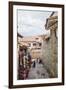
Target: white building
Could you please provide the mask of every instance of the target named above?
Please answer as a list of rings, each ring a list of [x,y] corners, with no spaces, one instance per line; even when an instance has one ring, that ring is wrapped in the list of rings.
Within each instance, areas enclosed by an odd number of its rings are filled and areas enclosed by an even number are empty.
[[[28,47],[28,51],[29,51],[33,59],[35,58],[39,58],[37,57],[42,58],[42,36],[41,35],[39,36],[31,36],[23,37],[20,41],[21,45],[24,45]]]

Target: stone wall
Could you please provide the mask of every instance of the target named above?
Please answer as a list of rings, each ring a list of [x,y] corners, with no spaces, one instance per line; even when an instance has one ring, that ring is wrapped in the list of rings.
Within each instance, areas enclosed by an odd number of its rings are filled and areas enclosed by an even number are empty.
[[[48,42],[47,40],[45,40],[43,41],[42,54],[43,52],[42,58],[43,56],[43,60],[44,68],[45,66],[50,75],[50,77],[57,77],[57,72],[58,74],[57,69],[58,60],[57,55],[57,49],[58,51],[57,47],[58,49],[57,44],[57,39],[55,37],[55,40],[53,42],[54,43],[56,44],[52,44],[52,39],[53,38],[49,38]]]
[[[45,68],[47,69],[48,72],[49,72],[50,76],[52,79],[53,77],[57,77],[58,76],[58,38],[56,37],[57,25],[58,24],[57,21],[56,21],[56,23],[53,24],[52,25],[50,24],[50,21],[49,21],[49,25],[45,25],[50,27],[49,29],[50,29],[50,36],[49,39],[48,38],[45,39],[45,38],[43,39],[43,47],[42,47],[42,52],[43,52],[42,58],[43,57],[43,63]],[[52,18],[52,21],[54,21],[54,19],[56,20],[57,18]],[[48,24],[48,20],[46,24]],[[51,28],[50,25],[51,25]],[[51,18],[51,17],[50,17]],[[50,20],[50,19],[49,19]],[[48,27],[47,27],[48,28]]]

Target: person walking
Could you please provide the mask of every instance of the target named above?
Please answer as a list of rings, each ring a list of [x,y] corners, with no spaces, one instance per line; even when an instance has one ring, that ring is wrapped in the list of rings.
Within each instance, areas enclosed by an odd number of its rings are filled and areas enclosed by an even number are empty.
[[[33,68],[37,67],[36,66],[35,60],[33,63]]]

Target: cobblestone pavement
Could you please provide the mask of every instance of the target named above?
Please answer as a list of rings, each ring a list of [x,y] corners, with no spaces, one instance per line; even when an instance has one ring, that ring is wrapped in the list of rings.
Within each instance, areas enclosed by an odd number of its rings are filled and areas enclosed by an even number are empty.
[[[43,66],[43,64],[39,64],[37,61],[34,68],[32,65],[28,75],[28,79],[40,79],[45,78],[49,78],[49,75],[47,71]]]

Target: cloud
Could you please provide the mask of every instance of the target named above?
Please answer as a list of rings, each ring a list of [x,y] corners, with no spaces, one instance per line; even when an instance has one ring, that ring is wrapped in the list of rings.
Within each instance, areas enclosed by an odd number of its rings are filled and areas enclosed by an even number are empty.
[[[21,11],[23,10],[18,10],[18,31],[21,35],[25,36],[29,35],[27,36],[32,35],[45,34],[49,31],[46,31],[44,25],[45,27],[46,19],[50,14],[52,12],[44,12],[36,11],[38,12],[34,11],[23,11],[25,10]]]

